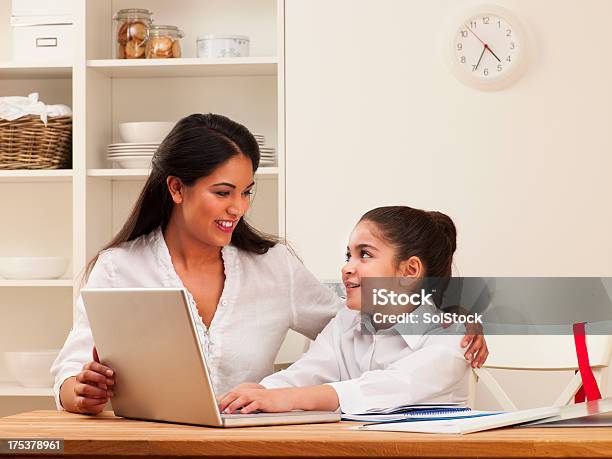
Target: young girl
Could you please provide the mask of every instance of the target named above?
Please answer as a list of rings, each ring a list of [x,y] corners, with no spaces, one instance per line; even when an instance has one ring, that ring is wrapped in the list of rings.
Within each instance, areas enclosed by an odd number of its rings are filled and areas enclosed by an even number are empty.
[[[221,412],[231,413],[240,409],[243,414],[255,411],[276,412],[295,410],[338,410],[347,413],[360,413],[372,409],[383,409],[406,404],[455,402],[466,403],[468,394],[469,364],[463,356],[460,343],[462,337],[453,330],[437,330],[423,334],[402,334],[392,328],[376,333],[363,333],[360,320],[361,298],[361,278],[368,277],[442,278],[451,276],[452,259],[456,248],[456,230],[451,218],[439,212],[429,212],[402,206],[374,208],[362,217],[350,235],[346,263],[341,272],[347,295],[346,305],[324,329],[306,354],[287,369],[267,377],[260,384],[244,383],[218,398]],[[436,307],[423,305],[418,308],[430,308],[433,313]]]

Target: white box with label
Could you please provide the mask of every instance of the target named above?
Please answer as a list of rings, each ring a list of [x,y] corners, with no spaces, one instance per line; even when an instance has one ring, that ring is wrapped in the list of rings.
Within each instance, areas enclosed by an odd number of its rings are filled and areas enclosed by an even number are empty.
[[[12,0],[12,5],[11,16],[34,16],[69,15],[75,18],[77,4],[76,0]]]
[[[73,24],[49,24],[27,25],[15,25],[17,21],[12,20],[12,32],[13,46],[13,60],[19,62],[54,62],[71,64],[73,62],[74,48],[74,28]],[[23,19],[21,18],[11,18],[14,19]]]

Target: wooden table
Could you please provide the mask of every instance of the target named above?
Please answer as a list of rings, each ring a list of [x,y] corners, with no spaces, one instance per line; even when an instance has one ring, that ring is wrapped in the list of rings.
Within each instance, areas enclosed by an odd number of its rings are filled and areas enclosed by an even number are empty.
[[[348,430],[355,423],[348,423],[220,429],[129,420],[116,417],[109,411],[94,417],[54,411],[34,411],[0,419],[0,438],[63,438],[65,442],[65,456],[74,456],[115,458],[141,456],[178,457],[382,457],[612,457],[612,428],[551,428],[503,429],[460,436],[363,431]],[[35,457],[54,457],[49,455]]]

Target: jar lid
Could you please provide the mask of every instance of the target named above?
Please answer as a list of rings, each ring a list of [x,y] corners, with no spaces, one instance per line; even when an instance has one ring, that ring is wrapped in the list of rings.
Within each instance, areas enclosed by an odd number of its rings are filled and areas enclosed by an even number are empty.
[[[247,36],[237,35],[225,35],[209,34],[205,34],[197,37],[197,41],[203,40],[220,39],[234,39],[243,40],[248,42],[251,39]]]
[[[150,19],[153,13],[147,9],[135,8],[130,8],[126,9],[122,9],[118,11],[114,17],[114,19],[120,19],[137,18],[146,17]]]
[[[168,25],[153,25],[149,27],[149,35],[156,35],[173,34],[178,35],[182,38],[184,35],[182,31],[176,26]]]

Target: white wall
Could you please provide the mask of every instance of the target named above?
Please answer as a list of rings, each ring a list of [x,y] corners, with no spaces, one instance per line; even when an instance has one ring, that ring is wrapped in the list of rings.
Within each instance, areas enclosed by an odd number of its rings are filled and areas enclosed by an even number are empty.
[[[612,2],[605,0],[498,0],[493,2],[512,10],[532,33],[531,60],[527,73],[510,88],[496,92],[480,92],[459,83],[446,68],[442,44],[449,35],[447,20],[459,9],[479,3],[465,0],[308,0],[286,0],[286,64],[287,234],[309,268],[321,278],[338,278],[348,235],[361,213],[378,205],[401,204],[447,212],[455,221],[459,232],[455,274],[469,276],[612,276],[612,215],[609,211],[609,176],[612,166],[612,62],[609,58],[609,22],[612,15]],[[555,397],[540,378],[533,389],[517,388],[518,405],[528,405]],[[516,380],[504,379],[508,385],[518,384]]]

